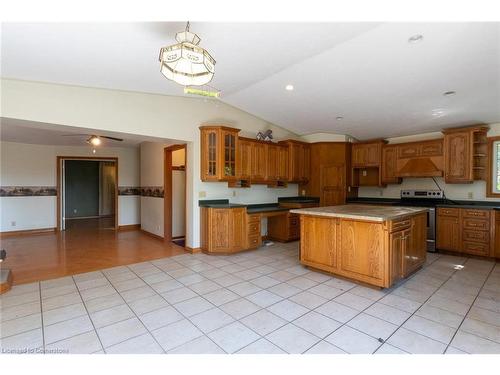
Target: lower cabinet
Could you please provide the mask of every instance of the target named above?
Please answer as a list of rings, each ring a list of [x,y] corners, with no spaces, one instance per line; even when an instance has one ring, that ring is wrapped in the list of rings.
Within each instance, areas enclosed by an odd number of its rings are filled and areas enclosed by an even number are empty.
[[[262,242],[261,229],[261,216],[258,214],[245,214],[245,225],[246,231],[245,236],[246,240],[246,244],[245,249],[252,249],[260,247]]]
[[[307,220],[302,220],[301,231],[301,243],[307,243],[309,246],[301,246],[301,252],[300,256],[301,260],[306,262],[310,265],[322,269],[337,268],[337,230],[339,221],[326,218],[314,217]]]
[[[299,215],[290,213],[285,214],[287,215],[280,215],[276,216],[268,217],[268,223],[267,227],[269,240],[270,239],[282,242],[294,241],[300,239],[300,226]]]
[[[499,231],[498,225],[495,224],[495,211],[483,209],[455,208],[437,208],[437,248],[465,254],[492,257],[500,257],[500,251],[495,249],[499,247],[494,235]]]
[[[245,234],[246,233],[245,226],[246,208],[242,207],[232,208],[219,208],[201,207],[201,247],[203,251],[214,253],[227,253],[236,252],[244,249],[247,241]]]
[[[500,211],[496,211],[496,215],[495,234],[496,232],[495,241],[494,254],[495,258],[500,258]]]
[[[427,248],[426,237],[417,234],[427,231],[427,215],[419,215],[411,218],[410,224],[410,228],[406,230],[403,236],[405,240],[403,256],[403,272],[405,277],[413,272],[423,265],[426,258]]]

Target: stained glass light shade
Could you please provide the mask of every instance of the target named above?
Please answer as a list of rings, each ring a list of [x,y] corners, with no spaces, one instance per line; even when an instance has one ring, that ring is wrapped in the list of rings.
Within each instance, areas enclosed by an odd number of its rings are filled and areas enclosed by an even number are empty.
[[[201,38],[187,29],[176,34],[177,44],[170,46],[161,48],[159,57],[160,63],[160,69],[166,78],[185,86],[199,86],[204,85],[211,81],[215,72],[215,61],[206,50],[198,46]]]

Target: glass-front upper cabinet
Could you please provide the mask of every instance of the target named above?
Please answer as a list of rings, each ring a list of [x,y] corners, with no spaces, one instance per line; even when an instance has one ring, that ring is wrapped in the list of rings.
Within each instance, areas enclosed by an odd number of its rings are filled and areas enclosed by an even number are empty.
[[[236,162],[237,142],[239,130],[222,126],[200,126],[201,138],[201,181],[228,181],[236,178]]]

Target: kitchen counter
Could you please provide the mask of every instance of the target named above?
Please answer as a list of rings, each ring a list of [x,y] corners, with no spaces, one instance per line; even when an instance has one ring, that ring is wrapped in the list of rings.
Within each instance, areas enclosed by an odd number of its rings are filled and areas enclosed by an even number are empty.
[[[280,206],[279,203],[272,203],[268,204],[252,204],[247,206],[247,213],[251,214],[258,213],[272,212],[287,211],[289,210],[289,208]]]
[[[435,207],[447,207],[462,208],[481,209],[496,210],[500,210],[500,202],[490,201],[449,200],[444,200],[444,203],[437,203]],[[359,198],[352,198],[347,201],[348,204],[370,204],[381,205],[404,206],[405,202],[400,199],[394,198],[367,198],[361,197]]]
[[[201,207],[214,208],[238,208],[247,207],[247,205],[243,204],[239,204],[231,203],[230,204],[228,199],[219,199],[217,200],[200,200],[199,202],[199,206]]]
[[[404,207],[382,206],[371,205],[351,204],[346,205],[325,207],[294,209],[289,212],[304,215],[309,215],[331,217],[378,222],[382,222],[390,220],[394,220],[429,211],[425,208],[417,207]]]
[[[456,201],[456,203],[440,204],[436,205],[436,207],[461,208],[477,209],[496,210],[500,210],[500,202],[482,201]]]

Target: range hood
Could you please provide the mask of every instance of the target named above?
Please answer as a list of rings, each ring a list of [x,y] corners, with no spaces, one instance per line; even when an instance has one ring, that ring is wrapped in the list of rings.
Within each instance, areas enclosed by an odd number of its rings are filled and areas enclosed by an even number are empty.
[[[396,172],[396,177],[439,177],[443,176],[443,171],[437,167],[435,163],[429,158],[410,158],[407,162],[401,169]]]

